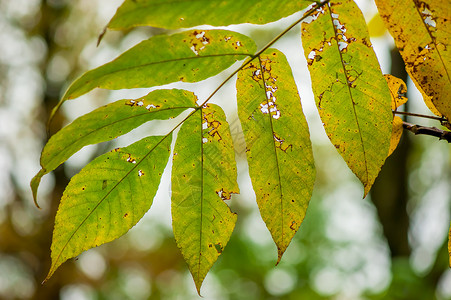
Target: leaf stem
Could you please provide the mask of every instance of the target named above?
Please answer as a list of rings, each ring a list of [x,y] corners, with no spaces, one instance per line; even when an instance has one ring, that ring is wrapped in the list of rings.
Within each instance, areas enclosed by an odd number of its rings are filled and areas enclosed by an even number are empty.
[[[437,120],[441,122],[447,122],[447,119],[444,117],[439,117],[426,115],[414,113],[398,111],[393,111],[393,114],[405,115],[409,116],[413,116],[417,117],[426,118]]]

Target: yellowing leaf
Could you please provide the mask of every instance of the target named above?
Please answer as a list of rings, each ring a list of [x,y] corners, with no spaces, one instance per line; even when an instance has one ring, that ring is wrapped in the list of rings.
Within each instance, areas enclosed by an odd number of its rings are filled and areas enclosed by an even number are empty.
[[[349,167],[356,175],[364,185],[364,194],[367,194],[379,172],[387,156],[390,142],[392,123],[392,115],[390,107],[390,94],[387,84],[382,75],[375,55],[370,42],[364,18],[356,4],[350,0],[332,1],[320,8],[311,18],[310,23],[303,23],[302,32],[303,45],[312,81],[312,85],[318,110],[328,136]]]
[[[108,29],[127,29],[131,27],[144,25],[156,27],[169,28],[187,28],[205,24],[216,26],[223,26],[232,24],[247,23],[262,24],[272,22],[302,10],[312,3],[310,1],[302,0],[298,1],[286,0],[272,1],[274,0],[204,0],[174,1],[162,0],[157,2],[153,0],[126,0],[119,8],[117,12],[108,25]]]
[[[401,105],[406,103],[408,99],[406,96],[407,92],[407,88],[406,85],[403,80],[392,75],[388,74],[384,74],[384,76],[387,82],[390,91],[391,97],[391,108],[392,110],[396,110]]]
[[[450,223],[449,237],[448,244],[449,260],[449,266],[451,269],[451,225]]]
[[[406,98],[407,89],[406,85],[403,80],[389,74],[383,74],[386,80],[390,91],[391,97],[391,107],[394,112],[398,107],[407,102],[407,96]],[[403,122],[401,118],[394,115],[393,120],[393,126],[391,139],[390,144],[389,152],[387,156],[391,155],[398,145],[402,135],[403,129]]]
[[[415,84],[422,93],[425,102],[434,114],[444,116],[449,120],[451,116],[451,102],[449,98],[451,94],[451,59],[450,42],[451,24],[450,20],[451,12],[451,6],[449,1],[439,1],[425,0],[421,1],[407,0],[375,0],[381,16],[395,40],[396,45],[400,52],[406,64],[406,69]]]
[[[124,234],[139,221],[149,209],[158,188],[161,176],[169,157],[171,140],[170,136],[164,137],[151,137],[145,138],[125,148],[118,148],[95,159],[72,178],[64,193],[56,216],[51,249],[52,266],[46,278],[47,281],[62,263],[84,251],[116,239]]]
[[[393,121],[392,136],[390,142],[390,146],[389,151],[387,157],[390,156],[397,147],[402,136],[403,130],[403,121],[400,117],[396,116],[394,116]]]
[[[97,109],[87,114],[82,116],[52,136],[43,149],[40,162],[42,168],[39,172],[32,180],[31,185],[35,202],[38,187],[42,176],[54,170],[71,156],[82,148],[87,145],[99,143],[111,140],[130,131],[148,121],[158,119],[169,119],[175,117],[189,107],[193,107],[196,96],[191,92],[173,89],[171,90],[156,90],[141,98],[132,100],[120,100]]]
[[[249,167],[249,171],[261,215],[267,226],[278,249],[278,263],[302,222],[312,193],[315,176],[315,171],[308,127],[302,111],[300,100],[290,67],[285,57],[280,51],[273,49],[268,49],[260,56],[258,61],[252,62],[238,73],[237,88],[238,112],[246,142],[246,151]]]
[[[234,228],[237,218],[224,201],[230,199],[232,193],[238,193],[237,176],[233,145],[228,124],[221,108],[216,105],[209,104],[199,109],[184,122],[178,134],[177,140],[174,151],[172,177],[172,212],[174,236],[184,258],[194,279],[198,292],[207,273],[222,252],[229,240]]]
[[[53,112],[60,107],[65,100],[76,98],[96,88],[113,89],[111,90],[151,87],[179,81],[188,82],[197,82],[218,74],[238,60],[244,59],[255,52],[256,46],[253,40],[246,36],[235,32],[223,30],[196,30],[187,31],[168,36],[164,35],[155,36],[136,45],[109,63],[87,72],[71,84],[60,102]]]
[[[380,37],[384,35],[387,31],[383,22],[379,14],[377,12],[369,22],[368,25],[369,33],[370,37]]]

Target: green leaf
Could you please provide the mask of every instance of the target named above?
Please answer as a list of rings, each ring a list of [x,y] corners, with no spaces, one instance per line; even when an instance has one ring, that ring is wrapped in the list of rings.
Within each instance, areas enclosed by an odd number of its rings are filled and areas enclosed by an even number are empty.
[[[145,138],[125,148],[118,148],[95,159],[72,178],[64,193],[56,216],[51,249],[52,264],[46,280],[48,280],[62,263],[84,251],[116,239],[124,234],[139,221],[149,209],[158,188],[159,182],[170,153],[171,135],[163,137],[151,137]]]
[[[52,171],[74,154],[86,145],[94,144],[111,140],[130,131],[148,121],[158,119],[169,119],[175,117],[188,108],[194,106],[196,97],[193,93],[186,91],[173,89],[171,90],[156,90],[139,99],[131,100],[120,100],[97,109],[77,119],[72,123],[53,135],[43,149],[40,162],[42,168],[39,172],[32,180],[31,185],[35,201],[38,187],[42,176]]]
[[[311,18],[311,23],[303,23],[302,30],[302,41],[312,81],[312,86],[318,110],[328,136],[349,167],[356,175],[364,185],[364,196],[368,193],[387,156],[390,143],[392,124],[392,113],[390,108],[391,98],[387,84],[380,70],[378,62],[371,45],[364,17],[355,3],[351,0],[332,1],[320,8]]]
[[[206,0],[174,1],[162,0],[158,1],[152,0],[126,0],[117,11],[115,15],[108,25],[108,29],[121,30],[137,26],[149,26],[174,29],[179,28],[187,28],[205,24],[216,26],[224,26],[232,24],[246,23],[261,24],[272,22],[302,10],[313,2],[304,0],[298,1],[284,0],[280,1],[264,0]]]
[[[425,0],[421,1],[405,0],[376,0],[377,7],[383,20],[387,26],[406,64],[406,70],[421,93],[427,106],[438,116],[445,116],[449,121],[451,117],[451,102],[449,98],[451,94],[451,59],[450,42],[451,24],[450,20],[451,12],[451,6],[449,1],[437,1]]]
[[[114,60],[93,70],[87,72],[73,82],[63,97],[62,101],[79,97],[95,88],[103,88],[112,90],[150,87],[157,86],[179,81],[188,82],[197,82],[215,75],[227,68],[235,62],[253,54],[256,50],[256,46],[253,40],[246,36],[235,32],[223,30],[195,30],[183,32],[168,36],[164,35],[156,36],[142,42],[125,52]]]
[[[184,258],[194,279],[198,292],[207,273],[223,250],[228,242],[233,231],[236,221],[236,214],[231,212],[224,200],[230,199],[232,193],[238,193],[236,165],[233,146],[229,127],[222,109],[218,105],[208,104],[193,113],[190,118],[186,120],[180,129],[174,151],[172,175],[172,212],[174,236]]]
[[[259,58],[257,63],[252,62],[238,73],[237,88],[238,112],[247,146],[246,150],[249,166],[249,171],[261,215],[267,226],[278,248],[278,263],[304,218],[312,192],[315,179],[315,171],[308,127],[302,111],[300,100],[290,67],[284,55],[276,49],[268,49]]]

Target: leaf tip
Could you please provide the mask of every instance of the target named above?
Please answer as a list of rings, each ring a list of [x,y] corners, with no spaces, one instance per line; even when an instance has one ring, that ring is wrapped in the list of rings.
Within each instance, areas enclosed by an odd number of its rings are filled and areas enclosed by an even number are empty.
[[[108,27],[108,26],[109,25],[105,26],[101,33],[99,34],[96,46],[98,47],[100,44],[103,38],[107,31]]]
[[[195,280],[195,284],[197,293],[199,297],[202,297],[201,293],[200,295],[200,291],[203,281],[203,279],[198,279],[200,280]]]
[[[365,184],[364,187],[364,192],[363,199],[366,198],[366,197],[368,194],[372,186],[372,184]]]
[[[283,250],[278,247],[278,258],[276,263],[275,266],[277,266],[280,262],[285,250]]]
[[[41,283],[41,285],[43,285],[52,277],[54,273],[56,268],[55,267],[52,262],[52,265],[46,277]]]
[[[35,206],[39,209],[41,209],[37,201],[37,192],[42,176],[44,176],[46,173],[45,169],[42,168],[32,179],[30,183],[30,185],[32,192],[34,202]]]

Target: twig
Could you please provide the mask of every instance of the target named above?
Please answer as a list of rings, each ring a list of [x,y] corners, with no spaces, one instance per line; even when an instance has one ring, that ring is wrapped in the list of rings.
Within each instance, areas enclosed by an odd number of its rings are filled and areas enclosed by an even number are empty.
[[[403,122],[403,128],[412,132],[416,135],[421,134],[433,136],[437,137],[441,140],[445,140],[449,143],[451,143],[451,131],[442,130],[435,127],[427,127],[419,125],[416,125],[405,122]]]
[[[439,117],[426,115],[414,113],[398,111],[393,111],[394,114],[404,115],[411,116],[419,117],[423,118],[427,118],[437,120],[441,122],[445,122],[448,120],[444,117]]]

